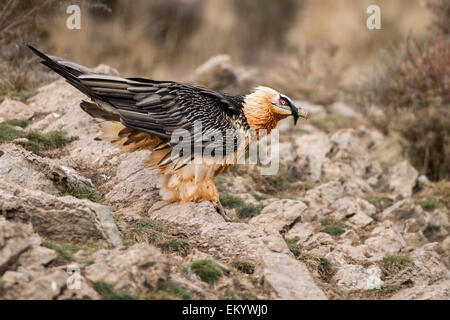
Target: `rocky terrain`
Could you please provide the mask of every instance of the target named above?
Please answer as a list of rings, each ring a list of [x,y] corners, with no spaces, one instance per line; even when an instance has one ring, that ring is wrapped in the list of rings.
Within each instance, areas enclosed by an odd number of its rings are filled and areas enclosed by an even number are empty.
[[[291,120],[280,123],[280,172],[274,176],[260,176],[257,167],[240,165],[216,179],[223,201],[234,221],[226,224],[209,202],[179,204],[160,201],[155,173],[144,165],[149,152],[122,153],[109,142],[102,130],[108,124],[97,122],[77,106],[84,96],[61,79],[39,89],[37,94],[25,103],[6,98],[0,105],[0,193],[0,299],[450,299],[450,235],[449,212],[450,184],[430,182],[402,157],[401,145],[396,137],[387,137],[373,128],[362,114],[339,102],[326,106],[297,102],[312,113],[311,120],[292,127]],[[234,91],[240,86],[251,86],[255,70],[235,70],[226,56],[219,56],[208,62],[197,70],[194,81],[220,89]],[[116,70],[100,65],[101,72],[117,74]],[[60,143],[44,142],[59,133]]]

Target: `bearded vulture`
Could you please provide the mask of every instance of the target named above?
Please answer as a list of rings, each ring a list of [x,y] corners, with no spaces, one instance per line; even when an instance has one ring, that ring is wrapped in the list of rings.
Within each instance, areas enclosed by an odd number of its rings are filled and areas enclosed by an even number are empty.
[[[256,139],[260,138],[259,132],[264,129],[268,133],[275,128],[281,119],[292,116],[295,125],[299,117],[308,118],[308,112],[302,108],[297,108],[291,99],[271,88],[260,86],[255,88],[253,92],[244,96],[216,92],[205,88],[169,81],[158,81],[145,78],[125,78],[97,73],[90,69],[62,58],[47,55],[32,47],[27,46],[42,59],[41,63],[60,75],[69,83],[89,97],[91,101],[82,101],[80,107],[92,117],[117,122],[114,143],[127,151],[133,151],[146,149],[152,151],[148,161],[148,166],[157,169],[160,175],[160,194],[164,200],[187,202],[210,200],[227,222],[229,219],[219,200],[219,193],[212,179],[217,175],[227,170],[236,163],[239,148],[248,150],[249,139],[245,138],[250,131],[256,133]],[[205,157],[205,148],[212,140],[216,146],[222,144],[222,152],[211,152]],[[201,149],[183,155],[183,148],[188,146],[190,152],[195,142],[200,142]],[[172,138],[179,132],[187,134],[189,138],[177,139]],[[200,162],[194,161],[194,154],[202,154]],[[210,138],[217,135],[228,138],[224,139]],[[196,124],[200,126],[202,132],[196,132]],[[182,152],[171,152],[176,148]]]

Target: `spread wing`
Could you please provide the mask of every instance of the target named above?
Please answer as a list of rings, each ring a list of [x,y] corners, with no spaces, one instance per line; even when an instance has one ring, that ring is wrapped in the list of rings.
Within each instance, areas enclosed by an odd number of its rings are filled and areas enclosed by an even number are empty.
[[[241,142],[239,138],[237,124],[246,124],[242,109],[243,97],[223,94],[207,89],[174,82],[157,81],[143,78],[125,78],[95,73],[94,71],[61,58],[48,56],[35,49],[30,47],[39,56],[45,60],[41,62],[64,77],[71,84],[90,97],[95,103],[84,102],[80,105],[86,112],[95,117],[101,117],[108,120],[119,120],[128,128],[158,137],[168,145],[172,147],[177,145],[184,147],[190,144],[192,159],[196,150],[195,143],[201,143],[203,153],[207,145],[209,149],[222,143],[222,154],[226,155],[236,150]],[[172,139],[174,133],[187,134],[183,139]],[[161,162],[174,160],[166,156]],[[231,143],[227,137],[234,139]]]

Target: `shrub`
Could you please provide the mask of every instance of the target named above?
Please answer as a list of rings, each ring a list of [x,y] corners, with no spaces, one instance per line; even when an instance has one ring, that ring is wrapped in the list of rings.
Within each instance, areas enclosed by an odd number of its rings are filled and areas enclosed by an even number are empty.
[[[448,34],[449,8],[448,2],[441,1],[439,5],[435,3],[430,7],[436,12],[436,18],[432,31],[422,40],[408,38],[403,45],[388,51],[382,58],[379,64],[379,71],[362,89],[361,100],[365,106],[378,105],[384,110],[385,116],[381,120],[372,119],[377,126],[386,132],[398,132],[403,139],[405,151],[413,165],[432,180],[446,179],[450,177],[450,97],[449,93],[450,73],[450,38]]]

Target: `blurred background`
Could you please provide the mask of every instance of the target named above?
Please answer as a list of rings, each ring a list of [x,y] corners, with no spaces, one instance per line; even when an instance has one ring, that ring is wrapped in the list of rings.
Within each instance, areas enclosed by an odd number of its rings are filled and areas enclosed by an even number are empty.
[[[404,151],[416,168],[433,180],[450,179],[450,157],[449,66],[450,56],[449,33],[450,13],[449,2],[444,0],[427,1],[405,0],[388,1],[366,0],[144,0],[127,1],[123,0],[69,1],[43,0],[18,1],[0,0],[0,97],[8,96],[24,100],[31,96],[39,86],[58,78],[38,65],[23,43],[29,43],[51,54],[64,57],[92,68],[102,63],[114,67],[124,76],[137,76],[200,83],[218,90],[245,93],[254,85],[268,85],[297,99],[326,106],[337,101],[343,101],[367,115],[373,125],[386,134],[397,133],[403,141]],[[230,81],[204,81],[197,68],[214,56],[221,55],[209,63],[222,62],[221,79],[235,76],[226,68],[234,68],[242,78],[230,86]],[[381,9],[382,30],[370,30],[366,28],[367,6],[377,4]],[[67,7],[70,3],[81,6],[81,30],[70,30],[66,27]]]

